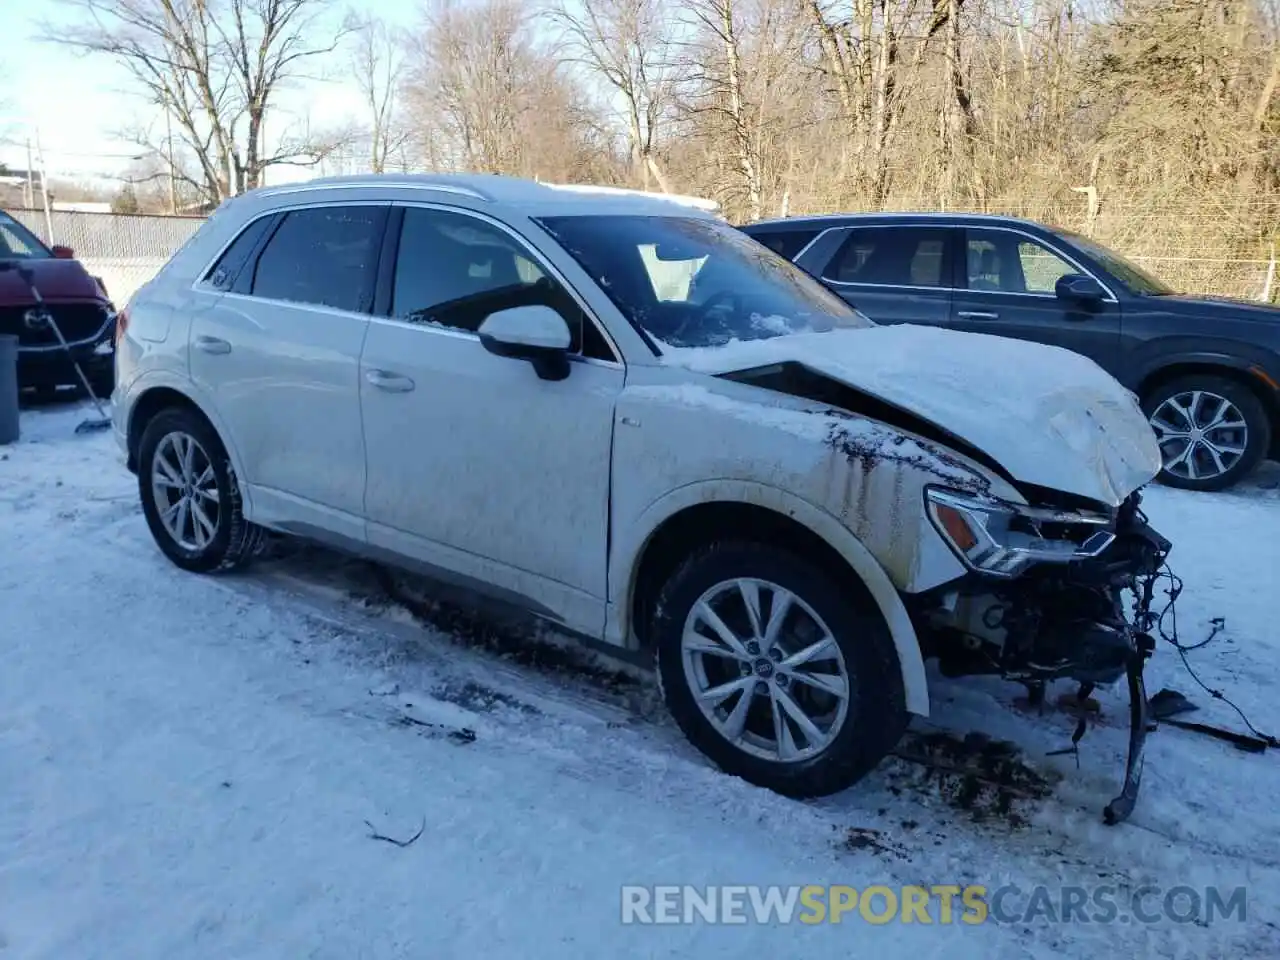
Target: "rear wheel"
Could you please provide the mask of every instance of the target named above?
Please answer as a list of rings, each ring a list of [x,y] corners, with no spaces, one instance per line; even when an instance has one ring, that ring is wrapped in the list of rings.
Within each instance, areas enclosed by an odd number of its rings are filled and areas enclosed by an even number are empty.
[[[1163,457],[1163,468],[1158,478],[1164,484],[1178,488],[1209,491],[1229,488],[1254,469],[1271,447],[1271,424],[1266,409],[1254,393],[1236,381],[1218,376],[1194,374],[1174,380],[1151,390],[1143,400],[1143,407],[1157,436]]]
[[[908,721],[898,659],[888,629],[872,603],[848,585],[838,586],[824,570],[795,554],[752,542],[723,542],[696,552],[671,577],[658,598],[651,633],[657,647],[659,674],[667,706],[689,740],[724,771],[791,797],[823,796],[845,789],[869,772],[896,745]]]
[[[138,482],[143,512],[156,543],[169,559],[179,567],[196,573],[230,569],[245,563],[262,551],[266,532],[244,519],[239,488],[225,450],[212,427],[194,411],[175,407],[157,414],[146,426],[139,447]]]

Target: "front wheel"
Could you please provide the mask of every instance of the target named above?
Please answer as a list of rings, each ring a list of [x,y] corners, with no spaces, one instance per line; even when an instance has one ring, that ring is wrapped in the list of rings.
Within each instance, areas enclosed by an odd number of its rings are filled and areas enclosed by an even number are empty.
[[[138,479],[143,513],[157,545],[175,565],[193,572],[210,572],[238,567],[262,551],[266,531],[243,518],[239,489],[231,465],[217,434],[205,419],[190,409],[176,408],[160,412],[147,425],[140,441]]]
[[[657,646],[659,676],[668,708],[688,739],[725,772],[788,796],[801,798],[834,794],[861,779],[895,746],[909,721],[898,658],[887,626],[872,602],[850,584],[838,585],[826,571],[796,554],[753,542],[722,542],[694,553],[670,578],[657,601],[651,634]]]
[[[1266,408],[1254,393],[1236,381],[1218,376],[1194,374],[1179,378],[1149,391],[1142,404],[1159,442],[1163,460],[1159,481],[1172,487],[1206,491],[1221,490],[1233,485],[1254,469],[1270,450],[1271,424]]]

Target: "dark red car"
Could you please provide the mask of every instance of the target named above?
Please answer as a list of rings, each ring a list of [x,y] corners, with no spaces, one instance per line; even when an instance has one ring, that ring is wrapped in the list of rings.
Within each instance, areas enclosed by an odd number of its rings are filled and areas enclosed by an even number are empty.
[[[61,386],[81,386],[73,365],[43,310],[52,316],[98,396],[109,397],[114,385],[114,340],[116,312],[101,281],[89,274],[70,248],[59,246],[47,247],[34,234],[8,214],[0,210],[0,263],[10,269],[0,269],[0,335],[13,334],[19,338],[18,377],[20,387],[49,393]],[[31,273],[30,283],[19,270],[14,267],[26,267]],[[31,289],[34,284],[44,302],[41,307]]]

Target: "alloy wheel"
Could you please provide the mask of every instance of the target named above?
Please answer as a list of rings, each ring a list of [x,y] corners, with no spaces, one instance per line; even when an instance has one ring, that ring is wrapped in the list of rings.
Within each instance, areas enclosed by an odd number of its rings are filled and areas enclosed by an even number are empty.
[[[717,584],[702,595],[686,617],[681,642],[684,676],[701,712],[722,737],[742,751],[765,760],[788,763],[810,759],[828,748],[840,733],[848,715],[852,685],[842,652],[822,618],[799,596],[767,580],[739,578]]]
[[[196,439],[184,432],[172,432],[162,438],[156,448],[152,463],[151,486],[157,513],[163,527],[176,544],[189,551],[202,552],[216,535],[221,519],[221,504],[215,472],[210,457]]]
[[[1210,391],[1192,390],[1174,394],[1159,404],[1150,416],[1150,422],[1157,435],[1167,473],[1186,480],[1201,481],[1218,477],[1228,472],[1245,456],[1249,439],[1248,427],[1243,413],[1228,399]]]

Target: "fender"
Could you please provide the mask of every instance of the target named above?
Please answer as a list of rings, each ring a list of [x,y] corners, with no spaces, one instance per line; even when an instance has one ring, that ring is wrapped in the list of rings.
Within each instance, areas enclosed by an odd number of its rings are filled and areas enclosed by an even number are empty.
[[[1260,384],[1275,392],[1273,383],[1280,382],[1280,367],[1275,356],[1262,349],[1241,343],[1231,353],[1212,350],[1177,350],[1159,353],[1140,359],[1134,367],[1132,388],[1136,390],[1149,378],[1167,368],[1182,365],[1196,365],[1226,368],[1248,374]]]
[[[862,543],[830,513],[789,492],[763,484],[738,480],[705,480],[674,489],[649,505],[618,541],[611,558],[609,582],[610,610],[606,633],[615,637],[627,637],[638,561],[654,532],[669,518],[687,507],[710,502],[736,502],[765,507],[799,522],[840,554],[865,584],[887,624],[897,652],[902,675],[907,711],[923,717],[929,716],[928,685],[919,641],[903,602],[885,571]]]
[[[243,512],[246,519],[253,520],[252,485],[244,481],[243,461],[230,433],[221,419],[215,412],[217,408],[212,399],[204,389],[194,381],[162,369],[156,369],[144,373],[132,382],[128,389],[128,424],[131,431],[133,418],[138,404],[146,394],[156,389],[169,389],[186,397],[205,417],[212,425],[223,445],[239,483]]]

